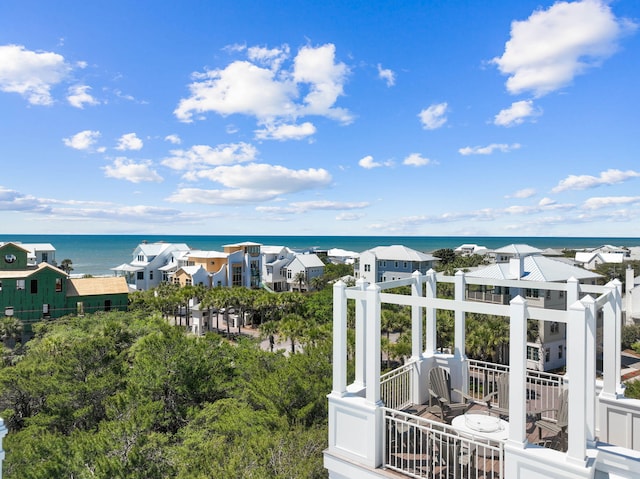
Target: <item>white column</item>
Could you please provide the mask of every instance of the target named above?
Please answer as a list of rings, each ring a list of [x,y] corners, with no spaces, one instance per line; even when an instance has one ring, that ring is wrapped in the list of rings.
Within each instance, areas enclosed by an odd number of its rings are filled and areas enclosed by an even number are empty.
[[[4,426],[4,422],[1,417],[0,420],[0,479],[2,478],[2,465],[5,455],[4,449],[3,449],[2,445],[3,439],[6,435],[8,431],[8,429]]]
[[[596,369],[596,306],[594,298],[588,295],[581,301],[586,309],[586,333],[585,344],[586,348],[585,375],[586,382],[585,387],[585,393],[586,413],[585,417],[586,431],[586,439],[589,447],[595,447],[596,443],[596,402],[595,391]]]
[[[346,321],[347,315],[347,300],[345,290],[345,284],[341,281],[334,283],[333,292],[333,377],[332,394],[342,396],[346,393],[347,367],[347,325]]]
[[[510,301],[510,343],[509,372],[510,376],[509,399],[509,442],[512,446],[523,448],[526,442],[526,353],[527,323],[528,315],[526,302],[520,295]]]
[[[355,378],[354,383],[358,389],[366,386],[365,377],[365,360],[366,344],[365,340],[366,328],[366,319],[365,300],[355,300]],[[362,277],[356,281],[356,288],[362,291],[366,289],[367,283]]]
[[[616,312],[617,307],[616,286],[611,282],[606,285],[609,291],[609,296],[608,300],[603,306],[603,389],[600,396],[607,398],[614,399],[618,397],[618,393],[621,389],[620,378],[620,358],[621,350],[619,335],[619,318]]]
[[[426,338],[425,353],[431,355],[435,353],[437,347],[436,340],[437,337],[436,332],[436,308],[427,307],[426,310]],[[437,294],[437,286],[436,273],[432,268],[427,272],[426,283],[426,297],[432,299],[436,298]]]
[[[412,321],[412,359],[418,360],[421,356],[423,351],[423,308],[419,306],[413,305],[411,309]],[[411,288],[412,296],[417,297],[422,297],[422,275],[416,270],[412,275],[413,282]]]
[[[577,301],[579,301],[579,281],[574,277],[572,277],[567,280],[567,294],[566,301],[568,311],[570,305],[574,304]]]
[[[587,409],[585,400],[586,394],[586,374],[585,370],[586,358],[586,318],[587,312],[585,306],[580,302],[575,302],[569,308],[569,321],[567,327],[568,346],[567,351],[567,373],[569,377],[568,398],[569,407],[568,414],[568,439],[567,460],[577,465],[586,465],[586,429],[585,418]]]
[[[615,308],[615,340],[614,344],[615,348],[616,372],[616,392],[619,396],[624,394],[624,387],[621,382],[621,340],[622,318],[622,283],[617,279],[615,279],[611,282],[614,288]]]
[[[460,306],[456,305],[455,312],[454,339],[455,337],[454,356],[457,358],[465,358],[465,313]],[[465,295],[465,277],[464,272],[458,270],[455,275],[455,301],[464,301]]]
[[[377,406],[380,401],[380,390],[381,336],[381,322],[380,287],[374,283],[366,288],[366,318],[367,322],[366,333],[366,369],[365,373],[366,389],[366,401]]]

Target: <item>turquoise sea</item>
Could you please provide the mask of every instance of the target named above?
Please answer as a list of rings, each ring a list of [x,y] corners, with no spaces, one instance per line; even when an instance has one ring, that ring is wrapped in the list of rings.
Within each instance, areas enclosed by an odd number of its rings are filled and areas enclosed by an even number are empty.
[[[378,246],[401,244],[419,251],[430,252],[442,248],[454,248],[465,243],[477,244],[493,249],[512,244],[527,244],[539,248],[564,248],[575,249],[597,247],[604,244],[610,244],[618,246],[640,246],[640,238],[570,237],[480,237],[458,236],[256,236],[229,236],[125,235],[11,235],[0,234],[0,242],[15,241],[26,243],[51,243],[56,249],[56,259],[59,263],[68,257],[73,263],[73,274],[112,275],[110,268],[132,260],[133,250],[144,240],[151,242],[162,241],[174,243],[186,243],[190,248],[222,251],[223,245],[249,241],[267,245],[287,246],[296,251],[337,248],[360,252]]]

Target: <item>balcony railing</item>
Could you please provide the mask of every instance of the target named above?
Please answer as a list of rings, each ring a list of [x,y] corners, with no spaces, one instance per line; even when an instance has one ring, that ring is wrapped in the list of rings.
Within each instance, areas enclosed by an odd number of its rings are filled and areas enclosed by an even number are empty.
[[[413,361],[400,367],[381,376],[380,380],[381,398],[387,408],[397,410],[401,410],[412,404],[412,370],[415,365]]]
[[[420,417],[384,407],[385,445],[383,467],[413,478],[435,479],[456,477],[457,478],[504,478],[504,442],[460,434],[454,427]]]
[[[507,294],[497,294],[489,292],[477,291],[467,291],[467,300],[486,302],[487,303],[500,304],[504,305],[509,304],[511,297]]]

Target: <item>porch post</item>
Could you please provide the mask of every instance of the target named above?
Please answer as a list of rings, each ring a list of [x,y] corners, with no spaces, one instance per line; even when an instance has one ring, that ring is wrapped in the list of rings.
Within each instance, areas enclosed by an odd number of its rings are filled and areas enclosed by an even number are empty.
[[[620,347],[618,316],[616,313],[616,286],[610,282],[606,285],[609,291],[608,301],[603,306],[603,389],[600,394],[605,398],[616,399],[621,388],[620,379],[621,370],[620,369]]]
[[[365,355],[366,361],[365,381],[366,383],[366,401],[377,406],[380,401],[381,344],[380,346],[381,322],[380,287],[374,283],[366,288],[366,317],[367,321],[366,334],[366,340],[367,346]]]
[[[365,301],[358,299],[355,302],[355,376],[354,385],[358,388],[363,388],[366,386],[365,377],[365,358],[366,344],[365,340],[366,328],[366,316]],[[362,292],[366,289],[367,282],[362,277],[356,281],[356,288]]]
[[[568,399],[568,439],[567,460],[577,465],[586,465],[586,428],[585,420],[587,408],[585,399],[586,395],[586,376],[585,365],[587,360],[586,355],[586,320],[588,312],[584,304],[580,302],[574,302],[569,309],[568,326],[567,375],[569,376]]]
[[[436,332],[436,309],[432,307],[426,307],[426,338],[425,353],[432,356],[436,351],[437,347],[436,340],[437,337]],[[437,295],[437,286],[436,273],[432,268],[427,272],[426,285],[426,297],[429,299],[435,299]]]
[[[520,295],[510,301],[510,321],[509,380],[510,384],[509,391],[509,444],[523,449],[526,442],[526,347],[528,314],[526,301]]]
[[[344,396],[346,392],[347,354],[347,327],[346,320],[347,314],[347,301],[345,289],[345,283],[339,281],[334,284],[333,291],[333,378],[332,395]]]
[[[416,360],[420,358],[423,351],[423,308],[413,304],[411,308],[412,322],[412,359]],[[422,276],[419,271],[415,271],[412,275],[413,282],[411,288],[412,296],[417,298],[422,296]]]
[[[454,330],[454,356],[459,359],[464,358],[465,356],[465,313],[461,305],[456,304],[454,317],[455,321]],[[465,287],[466,283],[465,279],[465,275],[463,271],[460,270],[455,273],[455,285],[454,289],[456,302],[464,301],[465,295]]]
[[[615,349],[616,371],[616,393],[623,396],[625,387],[621,384],[621,340],[622,318],[622,284],[618,279],[614,279],[611,283],[613,284],[615,303],[615,343],[614,341]]]
[[[585,417],[586,431],[586,439],[589,447],[595,447],[596,443],[596,405],[595,390],[596,368],[596,347],[595,343],[596,331],[596,306],[594,298],[590,296],[586,296],[582,301],[586,309],[586,325],[585,352],[586,356],[585,367],[586,380],[585,389],[585,395],[586,413]]]

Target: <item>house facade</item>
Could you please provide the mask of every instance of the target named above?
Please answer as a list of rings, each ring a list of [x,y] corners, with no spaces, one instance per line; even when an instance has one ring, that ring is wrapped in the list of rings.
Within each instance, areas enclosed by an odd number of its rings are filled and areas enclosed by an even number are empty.
[[[507,305],[517,296],[525,298],[531,307],[556,310],[564,310],[567,306],[567,298],[562,288],[549,288],[541,289],[536,285],[543,284],[566,283],[570,281],[593,285],[601,279],[600,275],[572,265],[546,257],[538,253],[536,249],[525,245],[512,245],[496,250],[496,258],[501,261],[466,274],[470,278],[484,279],[486,283],[467,288],[467,300]],[[533,370],[546,371],[561,368],[566,364],[566,325],[552,321],[541,321],[531,330],[535,340],[527,343],[527,366]],[[497,280],[517,280],[518,287],[497,285]]]
[[[290,262],[287,266],[287,282],[291,291],[308,291],[312,289],[312,280],[323,275],[325,266],[319,256],[315,254],[297,254]]]
[[[136,290],[148,290],[169,279],[170,274],[178,268],[178,262],[177,258],[191,249],[185,244],[181,243],[176,244],[161,242],[151,243],[143,242],[136,247],[132,255],[132,261],[129,263],[124,263],[111,269],[118,275],[124,276],[131,289]]]
[[[287,247],[281,246],[261,246],[262,260],[262,271],[261,278],[263,286],[275,292],[288,291],[289,287],[287,280],[287,267],[291,261],[295,258],[295,253]]]
[[[128,289],[123,278],[98,278],[72,279],[63,271],[45,262],[34,264],[29,260],[30,250],[20,244],[4,243],[0,248],[0,313],[20,320],[23,326],[23,338],[29,338],[32,334],[32,325],[44,319],[55,319],[65,315],[103,310],[126,309],[128,302]]]
[[[390,246],[381,246],[367,250],[361,253],[359,258],[355,260],[354,267],[354,273],[357,279],[361,278],[370,283],[399,280],[410,277],[413,272],[417,271],[424,275],[430,269],[432,269],[438,259],[430,254],[420,252],[401,245],[394,245]]]
[[[240,243],[223,245],[224,251],[228,255],[227,264],[227,286],[243,286],[249,288],[258,288],[260,285],[260,278],[262,267],[261,244],[252,242],[244,242]]]

